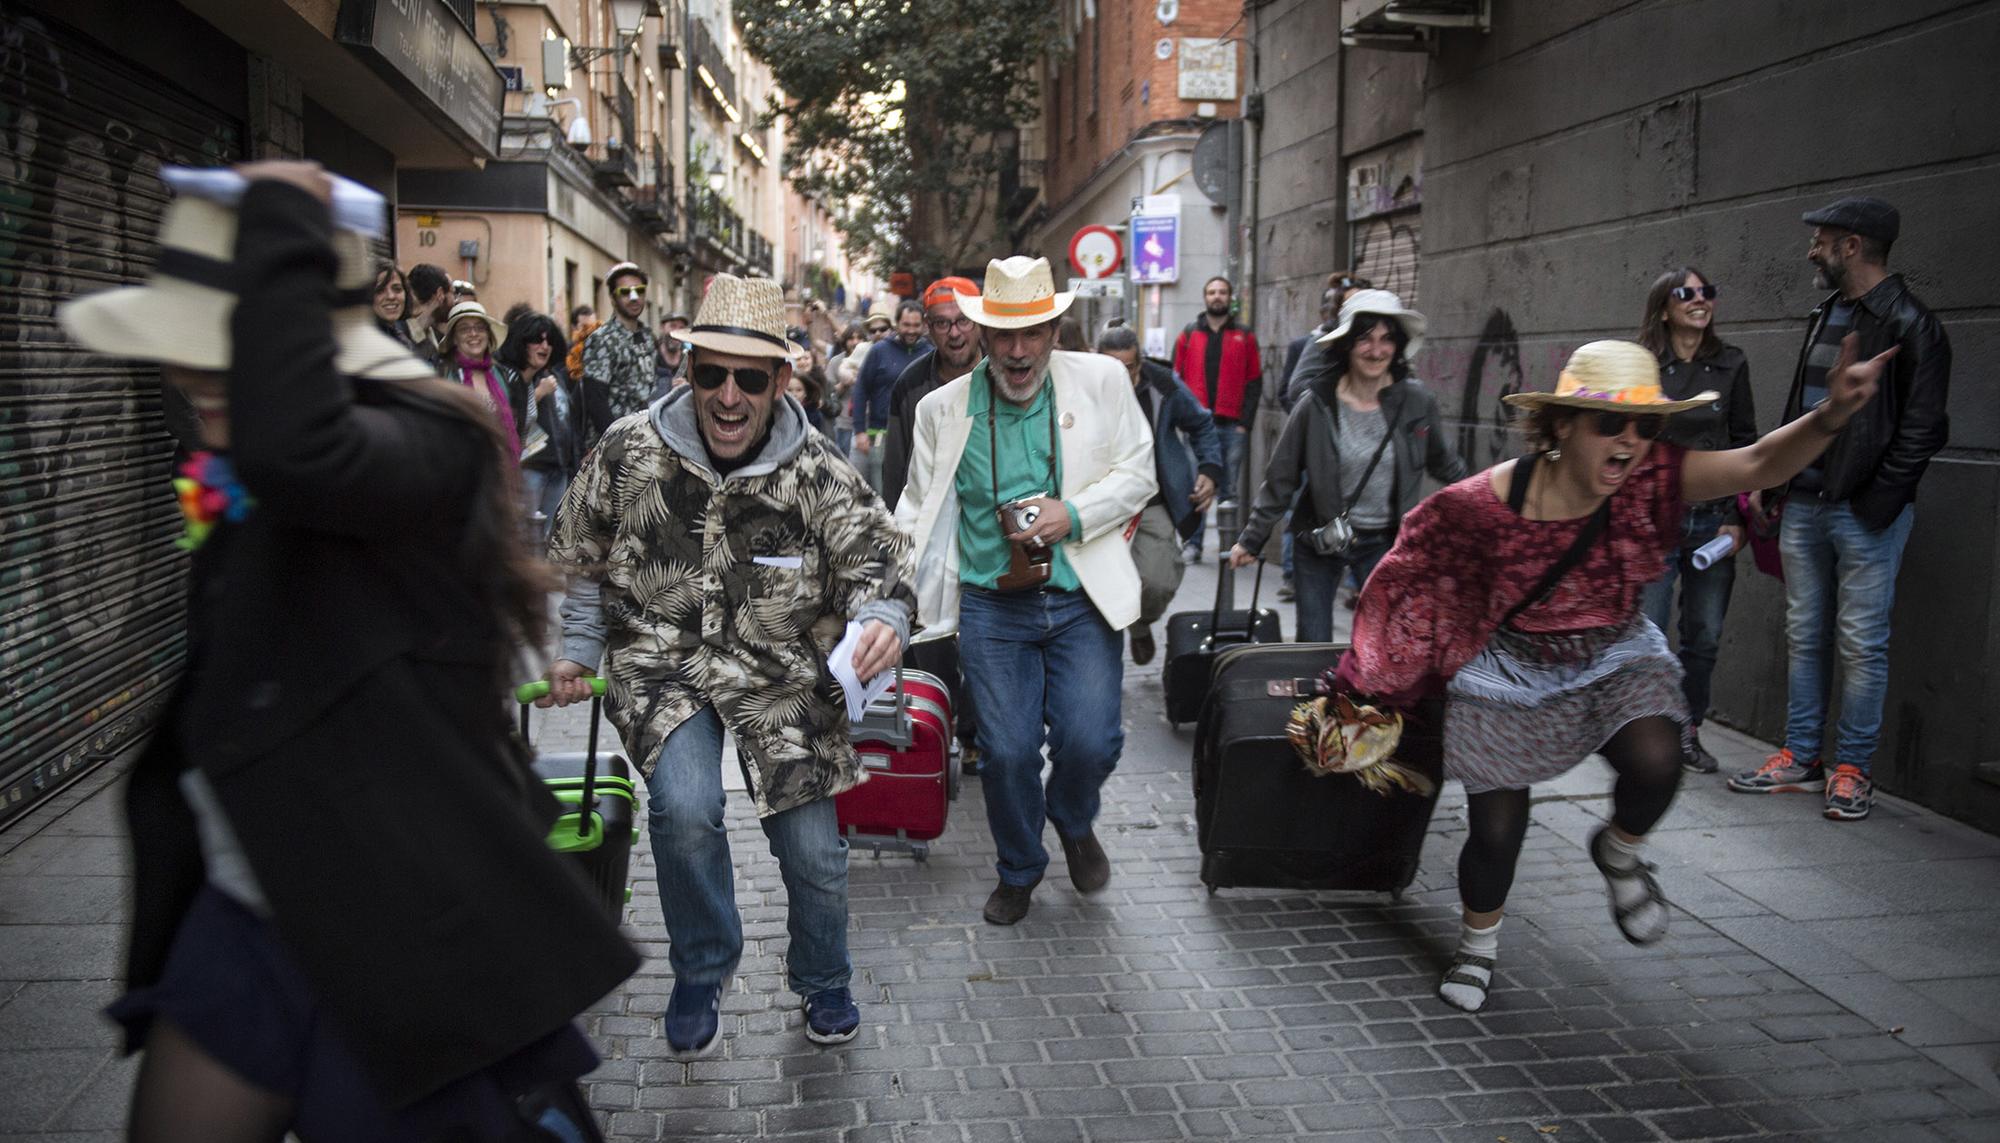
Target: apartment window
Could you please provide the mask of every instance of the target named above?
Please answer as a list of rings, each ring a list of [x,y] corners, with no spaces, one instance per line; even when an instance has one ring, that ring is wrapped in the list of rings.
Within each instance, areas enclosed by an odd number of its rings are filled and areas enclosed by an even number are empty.
[[[565,304],[573,309],[579,302],[577,291],[578,264],[572,260],[564,260],[564,294]]]

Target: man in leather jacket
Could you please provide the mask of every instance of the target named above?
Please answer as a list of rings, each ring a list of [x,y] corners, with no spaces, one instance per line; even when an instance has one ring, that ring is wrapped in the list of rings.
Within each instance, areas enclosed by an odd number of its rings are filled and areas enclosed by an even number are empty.
[[[1784,746],[1759,768],[1733,777],[1728,786],[1740,792],[1825,792],[1825,817],[1858,821],[1871,809],[1870,761],[1878,742],[1887,680],[1887,647],[1895,580],[1913,520],[1917,485],[1933,455],[1946,444],[1950,346],[1942,325],[1887,266],[1887,255],[1899,232],[1899,212],[1881,199],[1850,196],[1802,217],[1814,230],[1808,257],[1817,269],[1816,284],[1836,291],[1814,310],[1786,405],[1785,422],[1803,416],[1823,397],[1826,372],[1849,349],[1863,360],[1892,349],[1896,351],[1876,397],[1851,420],[1821,459],[1789,483],[1782,512],[1780,546],[1786,569],[1790,661],[1788,726]],[[1833,614],[1843,678],[1834,757],[1822,764],[1829,646],[1827,613]]]

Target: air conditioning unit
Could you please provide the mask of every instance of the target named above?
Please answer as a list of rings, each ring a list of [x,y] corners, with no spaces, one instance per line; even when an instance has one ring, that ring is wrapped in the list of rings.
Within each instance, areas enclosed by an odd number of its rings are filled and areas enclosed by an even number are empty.
[[[1426,51],[1433,46],[1439,33],[1451,29],[1473,29],[1483,33],[1491,30],[1490,0],[1341,0],[1341,41],[1344,46],[1387,50]]]

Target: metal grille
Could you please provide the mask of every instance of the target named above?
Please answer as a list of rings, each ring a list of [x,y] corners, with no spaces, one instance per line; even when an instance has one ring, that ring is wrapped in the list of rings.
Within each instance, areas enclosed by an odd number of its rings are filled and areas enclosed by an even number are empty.
[[[72,296],[143,279],[167,193],[154,174],[162,161],[210,165],[238,160],[243,153],[241,125],[42,20],[0,13],[0,152],[0,169],[0,826],[150,729],[183,662],[185,557],[172,544],[181,526],[169,481],[175,446],[166,424],[158,368],[88,355],[65,340],[54,320],[55,305]]]

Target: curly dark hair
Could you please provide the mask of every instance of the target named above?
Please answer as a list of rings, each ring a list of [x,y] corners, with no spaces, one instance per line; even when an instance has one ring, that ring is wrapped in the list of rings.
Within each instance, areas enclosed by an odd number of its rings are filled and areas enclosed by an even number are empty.
[[[1411,372],[1407,354],[1410,339],[1401,322],[1389,316],[1366,313],[1356,314],[1350,329],[1343,336],[1329,344],[1326,357],[1329,367],[1328,377],[1335,382],[1346,373],[1354,347],[1359,341],[1372,333],[1377,327],[1386,325],[1396,346],[1396,354],[1390,365],[1390,375],[1395,382],[1405,381]]]
[[[1517,422],[1528,450],[1532,452],[1546,451],[1556,447],[1559,440],[1557,429],[1559,425],[1574,419],[1584,411],[1573,407],[1545,404],[1525,414]]]
[[[517,320],[508,323],[508,336],[495,354],[495,359],[526,376],[525,360],[527,347],[546,333],[550,341],[551,350],[548,367],[563,368],[568,352],[567,341],[558,323],[547,315],[532,311]]]

